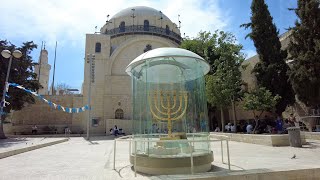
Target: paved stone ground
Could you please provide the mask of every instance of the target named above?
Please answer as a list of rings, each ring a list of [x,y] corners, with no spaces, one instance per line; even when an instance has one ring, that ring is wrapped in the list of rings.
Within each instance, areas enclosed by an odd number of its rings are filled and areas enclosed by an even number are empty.
[[[9,151],[17,149],[19,149],[36,145],[43,144],[55,141],[65,139],[63,138],[47,138],[41,137],[33,138],[17,137],[15,138],[11,138],[0,140],[0,153]]]
[[[94,137],[90,142],[81,137],[72,137],[69,141],[28,152],[5,158],[0,160],[0,179],[6,180],[15,179],[83,179],[134,179],[134,174],[129,163],[128,142],[118,142],[117,145],[116,171],[112,170],[113,164],[113,137]],[[230,149],[232,170],[243,170],[263,168],[276,170],[313,168],[320,167],[320,141],[310,140],[310,144],[302,148],[284,147],[273,147],[251,144],[235,142],[230,142]],[[212,143],[212,148],[215,155],[214,171],[227,171],[227,165],[221,163],[220,148],[220,143]],[[147,175],[138,174],[137,179],[150,179]],[[296,153],[296,159],[290,158]]]

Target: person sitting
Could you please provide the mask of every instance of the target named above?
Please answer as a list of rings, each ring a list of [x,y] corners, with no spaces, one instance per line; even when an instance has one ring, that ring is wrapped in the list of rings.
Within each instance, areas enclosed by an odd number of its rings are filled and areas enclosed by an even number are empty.
[[[287,134],[288,132],[287,128],[291,127],[291,124],[290,124],[288,119],[285,119],[285,122],[283,124],[283,133]]]
[[[236,131],[236,124],[235,126],[232,122],[231,124],[230,129],[231,132],[235,133]]]
[[[111,127],[109,131],[111,136],[112,134],[113,136],[113,129]]]
[[[220,132],[220,130],[219,126],[217,126],[214,131],[215,132]]]
[[[71,134],[71,131],[69,127],[66,127],[65,130],[65,134]]]
[[[283,132],[283,122],[281,117],[279,115],[276,120],[276,126],[277,132],[278,134],[282,134]]]
[[[249,134],[253,133],[253,125],[252,127],[251,123],[248,123],[247,127],[246,125],[246,132]]]
[[[230,132],[231,130],[231,123],[229,123],[225,125],[225,130],[226,132]]]
[[[114,136],[117,136],[119,133],[117,126],[118,125],[115,125],[113,130],[114,134]]]
[[[32,134],[37,134],[37,126],[35,125],[33,126],[32,127]]]

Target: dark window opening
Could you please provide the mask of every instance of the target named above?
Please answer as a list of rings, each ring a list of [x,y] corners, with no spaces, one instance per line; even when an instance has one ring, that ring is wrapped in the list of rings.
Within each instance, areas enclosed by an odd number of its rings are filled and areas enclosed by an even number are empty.
[[[93,127],[97,127],[99,124],[99,119],[95,118],[93,118],[92,121],[92,125]]]
[[[123,20],[120,24],[119,28],[120,30],[118,31],[122,32],[125,32],[125,22]]]
[[[96,43],[95,47],[95,51],[96,53],[100,53],[101,51],[101,43],[97,42],[99,43]]]
[[[166,34],[169,35],[170,34],[170,30],[168,25],[166,25]]]
[[[144,20],[144,31],[149,31],[149,21],[148,20]]]

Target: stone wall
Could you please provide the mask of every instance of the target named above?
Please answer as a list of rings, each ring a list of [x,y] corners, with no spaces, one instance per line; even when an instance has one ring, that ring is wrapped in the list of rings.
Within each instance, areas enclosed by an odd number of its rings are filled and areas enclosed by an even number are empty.
[[[12,134],[16,133],[21,134],[27,134],[31,132],[32,126],[36,125],[38,128],[38,132],[41,133],[44,128],[50,127],[54,127],[58,129],[58,133],[64,133],[64,128],[68,126],[72,132],[79,132],[85,130],[82,128],[83,120],[83,113],[74,114],[61,111],[55,109],[51,107],[46,103],[36,99],[36,103],[27,105],[26,107],[19,111],[13,112],[8,120],[11,121],[11,124],[7,124],[4,128],[6,128],[5,132]],[[83,107],[83,97],[78,95],[73,95],[55,96],[45,95],[44,98],[64,107]]]

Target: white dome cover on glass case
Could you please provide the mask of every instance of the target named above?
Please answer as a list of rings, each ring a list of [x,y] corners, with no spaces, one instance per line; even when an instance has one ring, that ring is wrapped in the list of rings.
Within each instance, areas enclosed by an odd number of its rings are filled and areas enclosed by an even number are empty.
[[[173,80],[170,82],[175,82],[174,78],[169,78],[171,77],[184,75],[184,80],[193,80],[208,73],[210,69],[210,65],[200,56],[190,51],[184,49],[178,48],[156,48],[158,49],[151,50],[142,54],[136,58],[127,66],[126,71],[129,75],[139,79],[141,72],[146,64],[147,62],[149,78],[145,81],[153,81],[160,82],[164,79],[169,80]],[[181,74],[177,74],[177,72],[171,68],[177,68],[181,69]],[[201,68],[201,71],[196,71],[197,73],[193,70]],[[156,68],[150,68],[154,66]],[[162,78],[158,76],[164,76]]]

